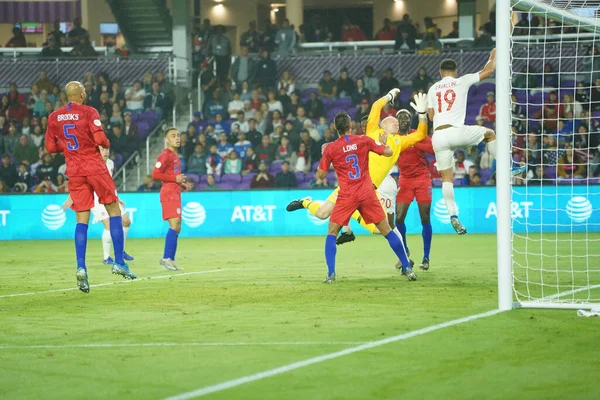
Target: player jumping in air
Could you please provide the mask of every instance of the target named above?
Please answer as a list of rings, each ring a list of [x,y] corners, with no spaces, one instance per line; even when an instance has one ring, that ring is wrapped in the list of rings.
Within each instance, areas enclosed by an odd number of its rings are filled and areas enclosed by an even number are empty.
[[[401,237],[397,229],[392,230],[376,193],[373,189],[374,185],[369,174],[370,162],[368,153],[373,152],[381,156],[390,157],[394,156],[394,152],[389,146],[376,143],[372,138],[365,136],[349,135],[350,118],[344,111],[336,115],[334,122],[339,138],[326,147],[317,172],[317,177],[322,179],[327,173],[331,163],[337,173],[339,181],[339,191],[330,220],[325,246],[325,255],[328,268],[328,275],[323,283],[334,283],[336,278],[335,268],[336,240],[341,227],[347,225],[352,215],[358,210],[367,224],[374,223],[381,234],[385,237],[398,258],[402,260],[403,272],[410,281],[417,279],[409,264]],[[426,113],[427,103],[424,94],[415,95],[415,103],[410,104],[426,119]],[[378,139],[380,143],[388,143],[388,134],[380,129]]]
[[[100,118],[97,110],[84,104],[86,97],[85,89],[80,82],[72,81],[65,86],[69,104],[51,113],[48,119],[48,126],[45,137],[46,148],[49,153],[64,152],[67,169],[66,174],[69,178],[68,187],[73,203],[71,207],[76,213],[75,243],[77,264],[76,276],[78,288],[85,293],[89,292],[88,274],[85,261],[87,242],[87,235],[90,213],[94,205],[94,192],[98,195],[99,203],[104,205],[109,216],[110,231],[114,249],[115,261],[112,267],[112,273],[120,275],[127,279],[135,279],[136,275],[131,272],[124,260],[124,236],[121,213],[114,182],[100,153],[98,146],[109,148],[110,144],[102,129]]]
[[[422,262],[419,267],[425,271],[429,269],[429,258],[432,236],[432,227],[430,221],[430,211],[432,199],[432,183],[425,154],[434,154],[431,140],[427,137],[422,141],[404,151],[398,160],[399,176],[395,210],[396,214],[395,224],[402,236],[409,257],[410,252],[407,244],[405,218],[410,205],[415,197],[417,202],[422,226],[422,234],[424,250]],[[408,110],[404,109],[395,114],[398,120],[400,135],[408,135],[410,131],[411,114]],[[396,267],[400,266],[399,260]]]
[[[178,236],[181,230],[181,188],[187,190],[191,188],[191,184],[187,184],[185,175],[181,174],[181,162],[176,150],[180,145],[180,132],[175,128],[167,128],[164,133],[167,146],[165,150],[159,155],[152,174],[152,178],[163,182],[160,192],[160,199],[162,208],[163,220],[169,221],[169,229],[166,235],[163,258],[159,262],[160,265],[169,270],[178,270],[182,269],[175,262]]]
[[[366,135],[377,141],[382,131],[388,134],[386,143],[393,151],[392,157],[384,157],[373,153],[369,154],[370,176],[380,196],[382,204],[386,201],[379,190],[381,185],[385,188],[384,181],[390,170],[395,164],[400,153],[421,140],[427,136],[427,115],[420,117],[418,128],[416,132],[404,137],[397,135],[398,129],[398,121],[392,117],[386,118],[379,123],[381,110],[387,102],[393,103],[400,90],[392,89],[389,93],[375,102],[372,106],[366,126]],[[310,197],[292,201],[287,207],[287,212],[305,208],[312,214],[321,219],[327,219],[331,214],[339,191],[338,187],[323,203],[314,201]],[[374,224],[367,224],[357,210],[351,217],[356,220],[364,227],[372,233],[378,233],[377,229]],[[338,245],[355,240],[354,234],[350,231],[342,234],[338,239]],[[391,185],[397,185],[392,179]]]
[[[433,122],[434,130],[432,141],[436,157],[436,166],[442,178],[442,192],[452,226],[459,235],[463,235],[468,232],[458,219],[454,198],[453,179],[453,153],[456,148],[477,145],[483,141],[488,142],[488,149],[494,158],[496,154],[496,139],[495,132],[488,128],[480,126],[468,126],[464,125],[466,110],[468,90],[474,84],[491,76],[495,70],[495,49],[492,49],[489,60],[480,72],[465,75],[457,79],[458,70],[456,61],[449,59],[443,60],[440,66],[440,74],[442,79],[433,85],[428,92],[428,113]],[[525,171],[522,167],[513,168],[513,174],[518,174]]]

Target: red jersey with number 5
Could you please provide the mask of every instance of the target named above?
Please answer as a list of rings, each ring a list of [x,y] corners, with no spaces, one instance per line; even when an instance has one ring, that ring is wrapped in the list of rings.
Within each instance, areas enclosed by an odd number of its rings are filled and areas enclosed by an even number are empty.
[[[465,75],[459,78],[446,77],[432,85],[427,95],[429,108],[434,110],[434,117],[433,122],[434,130],[438,127],[444,125],[451,125],[457,127],[464,126],[466,114],[467,99],[469,88],[474,84],[479,82],[479,73]]]
[[[70,102],[65,106],[51,113],[48,118],[48,126],[45,137],[47,151],[53,153],[64,152],[67,169],[65,173],[68,177],[97,175],[109,172],[97,146],[110,147],[110,144],[104,133],[98,112],[95,108]]]
[[[160,201],[162,202],[179,201],[180,198],[181,188],[180,184],[176,183],[176,176],[181,174],[181,162],[178,154],[168,148],[159,155],[152,174],[153,179],[162,181],[163,183],[160,192]]]
[[[336,171],[340,189],[340,192],[349,193],[357,193],[367,191],[373,191],[374,187],[369,172],[369,152],[373,152],[377,154],[382,155],[385,150],[386,146],[381,144],[376,143],[373,139],[367,136],[345,135],[335,141],[328,144],[324,151],[319,167],[322,170],[327,171],[331,163]]]

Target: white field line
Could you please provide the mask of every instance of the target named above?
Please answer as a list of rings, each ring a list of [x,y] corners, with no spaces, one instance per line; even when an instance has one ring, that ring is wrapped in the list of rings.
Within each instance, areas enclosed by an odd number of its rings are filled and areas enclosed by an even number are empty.
[[[544,302],[542,301],[545,301],[555,299],[566,296],[585,291],[600,288],[600,284],[596,285],[585,287],[580,288],[558,293],[543,298],[536,301]]]
[[[494,310],[453,320],[395,336],[380,340],[366,343],[339,351],[315,357],[276,368],[240,378],[201,388],[169,397],[164,400],[187,400],[222,391],[242,385],[285,373],[308,366],[362,351],[418,336],[442,329],[498,314],[501,310]]]
[[[78,344],[56,345],[0,345],[0,350],[25,349],[65,349],[88,348],[116,348],[139,347],[216,347],[229,346],[233,347],[242,346],[302,346],[325,345],[357,345],[366,343],[364,342],[336,341],[329,342],[200,342],[178,343],[125,343],[121,344],[117,343],[100,343]]]

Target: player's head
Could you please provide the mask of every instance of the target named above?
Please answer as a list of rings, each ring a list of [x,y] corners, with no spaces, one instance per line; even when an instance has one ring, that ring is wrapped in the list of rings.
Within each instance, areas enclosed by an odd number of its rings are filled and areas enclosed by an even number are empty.
[[[105,148],[101,146],[99,146],[100,153],[104,161],[106,161],[108,159],[109,155],[109,148]]]
[[[398,133],[399,128],[398,121],[397,119],[391,116],[388,116],[381,121],[380,125],[386,134],[394,134]]]
[[[456,77],[457,75],[457,64],[454,60],[450,59],[445,59],[441,62],[440,67],[440,73],[441,77],[451,76],[452,77]]]
[[[345,111],[341,111],[335,116],[334,121],[334,125],[337,132],[340,137],[348,134],[351,126],[351,119],[349,115]]]
[[[73,102],[79,104],[84,104],[86,97],[86,91],[84,86],[80,82],[76,81],[71,81],[66,85],[65,90],[67,97],[69,102]]]
[[[178,148],[180,145],[180,133],[176,128],[172,127],[165,129],[164,134],[165,140],[169,148]]]
[[[360,126],[362,133],[362,134],[366,134],[366,130],[368,121],[368,115],[364,115],[361,119],[360,122]]]
[[[409,110],[405,109],[401,109],[396,113],[396,117],[398,122],[399,128],[399,133],[401,134],[405,134],[409,133],[411,124],[411,121],[412,115]]]

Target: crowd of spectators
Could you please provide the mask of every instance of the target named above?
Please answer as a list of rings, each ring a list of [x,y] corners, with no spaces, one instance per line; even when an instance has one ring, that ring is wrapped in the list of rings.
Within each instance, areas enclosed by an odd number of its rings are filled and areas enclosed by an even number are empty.
[[[0,95],[0,154],[2,158],[0,169],[0,191],[47,193],[68,191],[65,160],[63,154],[50,154],[46,152],[44,140],[50,113],[66,105],[68,101],[65,93],[50,79],[45,71],[41,71],[37,82],[32,85],[28,92],[21,93],[14,83],[10,84],[7,93]],[[85,86],[87,97],[86,104],[98,110],[103,128],[111,143],[110,156],[117,168],[138,150],[142,141],[173,105],[174,95],[173,86],[166,80],[163,72],[152,73],[147,72],[142,81],[136,81],[131,88],[124,89],[118,81],[113,81],[107,73],[97,74],[87,73],[81,81]]]

